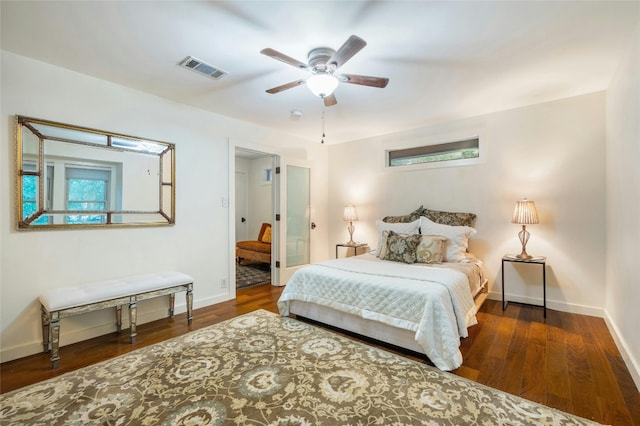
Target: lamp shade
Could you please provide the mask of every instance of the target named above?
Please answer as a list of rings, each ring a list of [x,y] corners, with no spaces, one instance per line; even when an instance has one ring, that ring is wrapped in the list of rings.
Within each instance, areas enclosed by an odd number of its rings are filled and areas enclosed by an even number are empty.
[[[335,76],[328,74],[315,74],[307,79],[306,84],[312,93],[317,96],[323,98],[332,94],[339,84],[338,80]]]
[[[357,212],[355,207],[351,204],[347,205],[349,206],[345,206],[344,211],[343,217],[345,221],[349,221],[350,222],[359,220],[358,219]]]
[[[512,223],[521,224],[525,225],[528,224],[538,224],[539,222],[537,212],[534,201],[528,200],[525,197],[521,200],[517,201],[512,218]]]

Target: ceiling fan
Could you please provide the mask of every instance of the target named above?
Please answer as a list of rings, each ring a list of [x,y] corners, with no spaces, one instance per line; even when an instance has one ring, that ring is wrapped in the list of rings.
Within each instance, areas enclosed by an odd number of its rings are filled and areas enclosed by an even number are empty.
[[[317,96],[323,99],[325,106],[335,105],[337,101],[333,92],[341,82],[380,88],[386,87],[389,82],[388,78],[375,77],[352,74],[344,74],[334,75],[335,71],[343,65],[367,44],[363,39],[355,35],[351,35],[347,40],[337,51],[327,47],[314,48],[308,54],[308,65],[273,49],[269,48],[263,49],[260,53],[300,69],[311,72],[312,76],[305,79],[301,79],[266,90],[267,93],[274,94],[304,84]]]

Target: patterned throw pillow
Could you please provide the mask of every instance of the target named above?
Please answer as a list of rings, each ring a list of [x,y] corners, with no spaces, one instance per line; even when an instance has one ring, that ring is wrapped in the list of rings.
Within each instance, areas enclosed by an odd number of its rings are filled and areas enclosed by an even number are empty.
[[[412,222],[419,219],[422,214],[423,210],[424,210],[422,204],[420,207],[407,215],[397,216],[388,216],[383,218],[383,222],[390,223],[407,223]]]
[[[473,227],[477,215],[471,213],[453,212],[437,211],[423,208],[419,216],[424,216],[434,222],[451,226],[466,226]]]
[[[387,250],[387,240],[390,230],[386,230],[382,232],[382,238],[380,246],[380,252],[378,256],[381,260],[382,259],[386,256]],[[395,232],[395,234],[401,236],[405,238],[410,236],[411,235],[416,234],[414,233],[405,233]]]
[[[447,237],[436,235],[422,235],[419,243],[416,249],[416,263],[424,263],[429,264],[440,263],[444,260],[445,246],[447,241]]]
[[[379,257],[383,260],[387,260],[411,264],[416,262],[416,250],[422,236],[418,234],[408,235],[398,234],[392,231],[387,231],[388,233],[386,240],[386,251],[384,257]]]
[[[419,230],[420,220],[416,220],[412,222],[408,223],[386,223],[377,219],[376,224],[378,231],[378,244],[375,251],[375,255],[379,258],[383,245],[383,231],[393,231],[397,233],[412,234],[419,234]]]

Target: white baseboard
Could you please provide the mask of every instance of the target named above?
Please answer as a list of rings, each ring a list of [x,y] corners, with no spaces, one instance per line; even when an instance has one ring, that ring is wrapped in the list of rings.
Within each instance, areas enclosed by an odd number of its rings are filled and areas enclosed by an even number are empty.
[[[552,300],[547,299],[547,308],[560,311],[603,318],[604,316],[604,309],[593,307]],[[505,298],[510,301],[543,306],[543,300],[540,298],[532,298],[509,294],[505,294]],[[502,301],[502,293],[498,292],[488,292],[488,298],[492,300]]]
[[[109,321],[108,323],[104,323],[85,328],[65,332],[64,326],[61,327],[60,341],[62,346],[71,344],[114,332],[116,331],[116,326],[114,321]],[[0,362],[6,362],[39,353],[43,351],[43,344],[41,340],[37,340],[17,346],[9,348],[3,348],[0,352]],[[139,305],[137,325],[138,326],[149,322],[168,317],[168,309],[164,308],[156,309],[144,312]],[[205,298],[194,302],[194,310],[200,308],[223,302],[229,300],[228,295],[221,295],[213,297]],[[178,303],[178,297],[174,308],[174,314],[186,313],[186,302]],[[123,327],[128,329],[128,310],[123,307]]]
[[[631,354],[625,341],[615,324],[610,317],[607,311],[604,316],[605,322],[624,361],[638,390],[640,390],[640,363]]]

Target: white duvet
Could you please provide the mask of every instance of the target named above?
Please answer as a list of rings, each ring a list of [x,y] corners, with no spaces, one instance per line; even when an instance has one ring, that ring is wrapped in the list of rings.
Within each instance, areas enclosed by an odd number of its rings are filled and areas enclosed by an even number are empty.
[[[295,272],[287,284],[278,302],[278,306],[281,316],[289,315],[289,301],[296,300],[318,304],[351,314],[415,332],[415,340],[435,366],[443,370],[452,370],[462,365],[462,356],[459,349],[461,337],[467,337],[467,327],[476,324],[476,309],[467,276],[460,271],[439,267],[431,267],[421,264],[410,265],[380,260],[369,254],[349,258],[332,260],[307,266]]]

